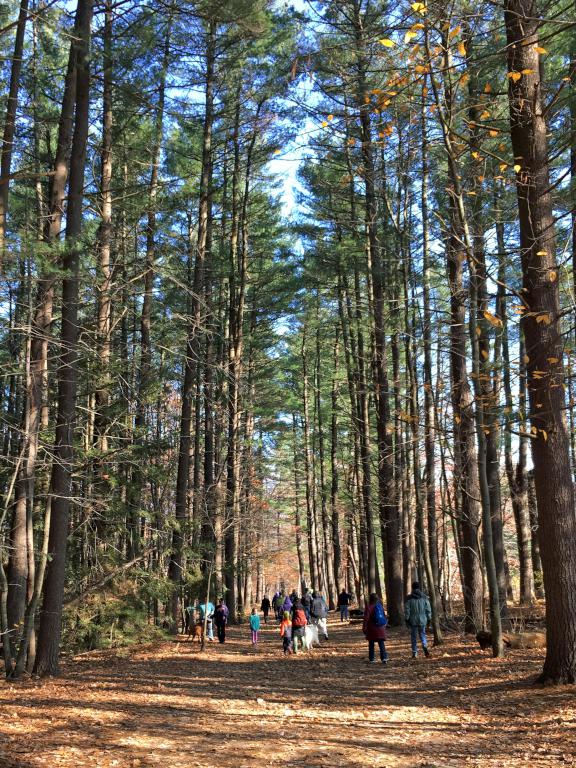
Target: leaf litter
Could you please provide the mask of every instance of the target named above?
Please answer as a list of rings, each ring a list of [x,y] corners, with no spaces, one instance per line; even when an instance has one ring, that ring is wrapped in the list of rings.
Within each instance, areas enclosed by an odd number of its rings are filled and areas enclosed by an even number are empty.
[[[531,685],[542,665],[543,651],[512,651],[503,659],[493,659],[472,640],[454,634],[428,658],[411,659],[409,640],[405,629],[391,629],[388,645],[390,665],[366,664],[367,648],[358,625],[330,624],[330,640],[320,648],[294,657],[283,657],[276,626],[264,627],[259,648],[253,651],[246,627],[230,627],[226,644],[209,644],[204,652],[186,639],[124,650],[86,653],[64,662],[61,678],[0,684],[0,768],[150,768],[157,765],[167,768],[240,768],[260,765],[353,768],[451,768],[455,766],[494,768],[546,767],[576,765],[576,703],[573,687],[539,688]]]

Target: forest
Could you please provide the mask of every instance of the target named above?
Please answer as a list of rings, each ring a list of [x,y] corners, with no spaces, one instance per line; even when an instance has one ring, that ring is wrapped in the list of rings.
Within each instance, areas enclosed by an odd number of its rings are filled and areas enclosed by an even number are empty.
[[[333,610],[343,588],[361,609],[370,592],[382,595],[391,629],[404,625],[404,601],[414,579],[422,584],[431,602],[433,643],[440,649],[448,635],[488,630],[494,661],[504,655],[503,637],[540,607],[547,635],[538,681],[547,685],[576,684],[576,313],[576,10],[572,0],[427,0],[224,0],[9,0],[0,4],[0,373],[0,628],[4,675],[10,680],[58,675],[62,656],[140,640],[159,641],[182,632],[185,607],[196,599],[225,597],[232,625],[245,623],[253,606],[280,589],[321,591]]]

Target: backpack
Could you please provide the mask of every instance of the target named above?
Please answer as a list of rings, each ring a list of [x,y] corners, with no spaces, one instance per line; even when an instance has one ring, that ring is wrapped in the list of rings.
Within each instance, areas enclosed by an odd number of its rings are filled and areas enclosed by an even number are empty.
[[[294,610],[292,625],[295,627],[302,627],[306,626],[307,622],[305,613],[302,608],[298,608]]]
[[[372,614],[372,621],[374,625],[378,627],[382,627],[386,625],[387,621],[383,607],[381,603],[377,602],[375,605],[374,610]]]

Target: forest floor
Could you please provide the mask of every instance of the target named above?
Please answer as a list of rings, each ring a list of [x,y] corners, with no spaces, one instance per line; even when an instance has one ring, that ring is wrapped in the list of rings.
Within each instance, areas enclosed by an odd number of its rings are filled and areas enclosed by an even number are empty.
[[[277,627],[265,627],[257,650],[251,649],[247,627],[231,627],[225,645],[209,644],[202,654],[197,644],[184,640],[112,651],[86,653],[64,662],[61,678],[0,684],[0,768],[50,768],[54,766],[102,768],[193,768],[249,768],[260,765],[345,768],[356,766],[449,768],[453,766],[497,767],[576,765],[576,700],[574,688],[538,688],[532,684],[542,664],[542,651],[513,651],[499,661],[480,651],[475,641],[453,635],[428,658],[412,660],[406,629],[391,630],[388,645],[390,665],[367,664],[367,647],[358,625],[342,626],[332,621],[329,642],[297,657],[283,657]]]

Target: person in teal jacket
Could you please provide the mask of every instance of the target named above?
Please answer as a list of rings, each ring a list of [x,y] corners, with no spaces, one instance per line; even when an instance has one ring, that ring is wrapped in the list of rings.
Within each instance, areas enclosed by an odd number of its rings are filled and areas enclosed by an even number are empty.
[[[251,630],[252,642],[253,646],[257,646],[258,642],[258,635],[260,628],[260,617],[257,612],[256,608],[253,608],[250,617],[249,621]]]
[[[426,635],[426,626],[431,618],[431,608],[430,603],[426,595],[421,591],[419,582],[415,581],[412,585],[412,591],[408,596],[405,602],[405,615],[406,625],[410,628],[411,634],[412,658],[416,658],[418,654],[418,650],[417,641],[419,636],[423,651],[426,657],[430,657]]]

